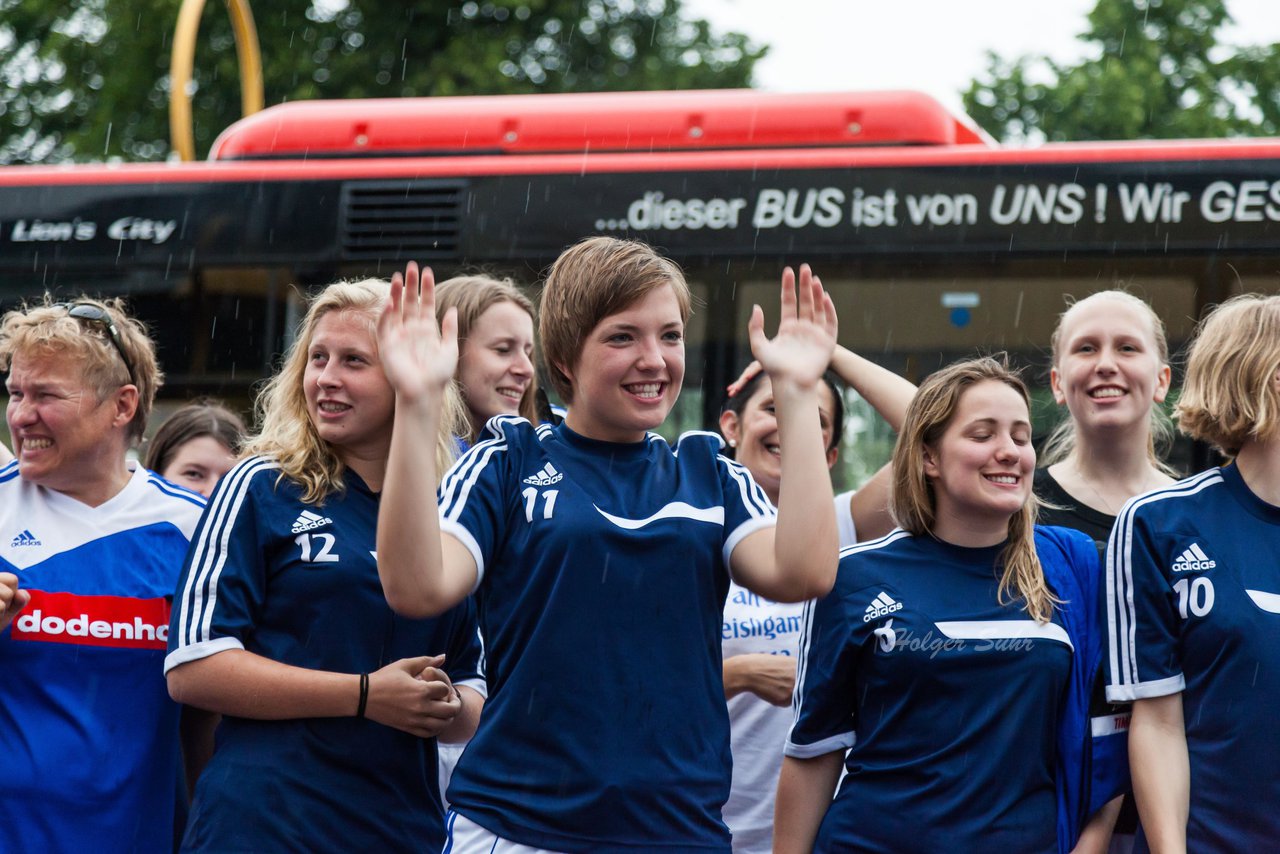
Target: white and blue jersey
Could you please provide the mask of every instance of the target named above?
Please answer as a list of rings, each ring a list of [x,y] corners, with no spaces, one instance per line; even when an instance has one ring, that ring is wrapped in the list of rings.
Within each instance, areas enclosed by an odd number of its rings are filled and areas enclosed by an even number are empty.
[[[124,489],[96,508],[21,479],[17,462],[0,469],[0,571],[15,573],[32,599],[0,636],[0,795],[8,819],[0,822],[0,851],[169,852],[172,848],[175,805],[180,773],[178,706],[169,697],[161,670],[169,624],[170,600],[189,542],[205,500],[136,466]]]
[[[787,755],[803,759],[846,750],[846,776],[820,827],[814,851],[992,851],[1047,852],[1070,849],[1078,834],[1087,804],[1088,697],[1099,654],[1095,589],[1089,585],[1097,550],[1084,534],[1057,528],[1036,528],[1036,546],[1048,583],[1062,603],[1046,625],[1029,619],[1020,600],[998,602],[997,562],[1002,547],[964,548],[900,531],[843,551],[834,591],[807,607],[794,705],[795,721],[786,746]]]
[[[1280,716],[1280,508],[1266,503],[1251,492],[1234,465],[1208,471],[1131,500],[1123,509],[1108,545],[1106,595],[1108,626],[1108,699],[1132,701],[1181,693],[1190,770],[1190,807],[1187,828],[1187,851],[1257,851],[1273,849],[1280,838]]]
[[[349,468],[344,475],[346,488],[319,505],[302,502],[300,485],[282,477],[276,462],[260,457],[244,460],[220,481],[193,541],[174,602],[166,670],[225,650],[242,649],[296,667],[343,673],[371,672],[402,658],[447,653],[445,668],[454,682],[484,690],[479,671],[481,653],[472,603],[468,601],[437,618],[418,620],[397,616],[386,603],[376,568],[376,527],[379,498]],[[355,715],[357,698],[353,679],[351,717],[260,720],[223,716],[216,748],[197,785],[184,843],[185,850],[422,850],[443,845],[443,811],[438,792],[435,743]]]
[[[730,784],[729,734],[720,663],[721,614],[729,581],[729,556],[744,536],[774,524],[776,513],[744,468],[719,456],[720,438],[707,433],[684,435],[674,448],[655,434],[635,444],[613,444],[581,437],[563,425],[535,427],[521,418],[499,417],[441,482],[441,528],[469,548],[478,568],[477,606],[486,648],[490,696],[478,730],[460,761],[447,793],[453,809],[500,837],[534,847],[571,852],[729,850],[729,835],[720,815]]]

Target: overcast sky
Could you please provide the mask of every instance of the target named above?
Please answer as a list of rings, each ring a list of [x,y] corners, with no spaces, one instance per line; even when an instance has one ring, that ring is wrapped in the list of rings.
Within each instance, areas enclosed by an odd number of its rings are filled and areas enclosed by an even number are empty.
[[[1061,62],[1081,58],[1085,46],[1077,39],[1096,0],[839,0],[684,0],[689,14],[711,20],[718,30],[736,30],[772,47],[768,57],[757,66],[757,87],[774,91],[817,91],[909,88],[928,92],[952,108],[960,109],[959,92],[985,68],[985,51],[993,50],[1005,57],[1027,54],[1046,54]],[[1237,24],[1223,40],[1235,44],[1280,43],[1280,2],[1276,0],[1229,0],[1228,7]]]

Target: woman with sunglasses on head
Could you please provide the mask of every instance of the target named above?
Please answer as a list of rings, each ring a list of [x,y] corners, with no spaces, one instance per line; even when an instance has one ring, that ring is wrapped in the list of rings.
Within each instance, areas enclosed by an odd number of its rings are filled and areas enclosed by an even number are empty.
[[[469,601],[430,619],[407,619],[392,613],[381,592],[375,536],[396,403],[379,351],[374,326],[391,290],[384,280],[333,283],[312,299],[295,342],[259,399],[261,431],[246,443],[245,457],[218,485],[195,537],[176,593],[165,668],[173,697],[222,715],[216,748],[197,785],[183,848],[202,851],[408,850],[441,845],[445,831],[436,775],[436,740],[463,740],[472,733],[483,700],[474,609]],[[441,402],[444,430],[428,451],[436,465],[453,459],[452,431],[461,428],[461,408],[450,391]]]
[[[720,456],[718,436],[687,434],[674,448],[649,431],[661,424],[681,389],[690,292],[679,267],[641,243],[596,236],[565,250],[549,271],[541,306],[540,332],[551,380],[568,406],[564,423],[556,427],[500,418],[445,477],[437,505],[431,457],[425,451],[439,434],[439,407],[456,349],[452,314],[436,329],[431,278],[411,266],[382,320],[380,342],[397,395],[396,426],[378,545],[387,600],[404,613],[433,613],[475,592],[485,639],[491,695],[482,724],[457,767],[451,787],[450,851],[528,849],[556,851],[729,850],[729,834],[719,815],[730,785],[728,729],[720,667],[721,612],[730,576],[769,599],[796,600],[819,594],[831,583],[836,547],[835,523],[818,418],[818,387],[835,341],[835,309],[807,268],[783,278],[782,320],[776,338],[766,338],[758,308],[750,324],[753,351],[772,377],[787,475],[776,512],[745,470]]]
[[[1052,337],[1051,385],[1055,401],[1069,413],[1046,442],[1035,477],[1035,490],[1042,503],[1040,522],[1073,528],[1089,535],[1103,553],[1120,507],[1132,496],[1173,483],[1172,470],[1160,460],[1156,448],[1171,437],[1171,427],[1160,407],[1169,390],[1171,374],[1164,324],[1147,303],[1124,291],[1106,290],[1075,302],[1060,318]],[[1131,800],[1120,808],[1128,776],[1126,728],[1131,709],[1106,702],[1104,679],[1100,672],[1093,699],[1093,762],[1100,775],[1116,781],[1121,791],[1112,792],[1096,786],[1089,812],[1099,814],[1081,842],[1081,851],[1107,851],[1112,824],[1121,838],[1131,840],[1136,830],[1136,813]]]
[[[1140,851],[1272,851],[1280,837],[1280,763],[1280,731],[1275,710],[1280,703],[1280,297],[1251,294],[1228,299],[1203,321],[1189,351],[1185,382],[1175,410],[1179,428],[1190,437],[1214,444],[1231,462],[1130,500],[1122,509],[1108,545],[1105,600],[1108,620],[1108,699],[1134,703],[1128,749],[1141,825]]]
[[[1088,690],[1098,666],[1094,545],[1075,530],[1034,527],[1036,504],[1030,487],[1034,467],[1028,393],[1021,380],[993,358],[956,363],[926,378],[912,401],[893,453],[893,512],[903,529],[843,551],[833,592],[806,607],[792,727],[779,781],[774,842],[776,852],[838,851],[1069,851],[1081,831],[1087,799]],[[842,767],[848,772],[832,801]]]
[[[723,814],[732,834],[735,854],[771,851],[775,794],[784,745],[792,718],[789,708],[794,686],[802,604],[773,602],[732,583],[724,610],[722,641],[725,692],[729,709],[734,782]],[[781,467],[775,406],[770,378],[753,362],[731,387],[718,424],[734,458],[747,469],[773,502],[779,501]],[[910,382],[838,345],[820,391],[819,414],[828,467],[835,465],[844,424],[843,381],[848,383],[876,408],[895,431],[900,428],[915,387]],[[837,495],[834,504],[841,547],[883,535],[893,527],[889,511],[891,468],[886,465],[858,490]]]
[[[7,423],[18,459],[0,470],[0,756],[0,797],[9,815],[0,825],[0,851],[167,851],[172,847],[179,760],[179,706],[169,699],[160,675],[172,592],[204,501],[128,460],[126,453],[142,438],[161,377],[152,341],[119,301],[82,300],[9,312],[0,323],[0,366],[7,370]]]

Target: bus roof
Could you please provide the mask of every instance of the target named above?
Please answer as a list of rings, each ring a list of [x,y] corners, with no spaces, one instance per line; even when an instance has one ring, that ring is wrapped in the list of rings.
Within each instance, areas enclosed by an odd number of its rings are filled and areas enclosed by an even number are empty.
[[[440,154],[634,152],[881,145],[994,145],[967,117],[954,115],[928,94],[906,91],[799,94],[762,92],[744,89],[673,92],[634,92],[311,101],[280,104],[234,123],[217,138],[209,155],[211,160]]]

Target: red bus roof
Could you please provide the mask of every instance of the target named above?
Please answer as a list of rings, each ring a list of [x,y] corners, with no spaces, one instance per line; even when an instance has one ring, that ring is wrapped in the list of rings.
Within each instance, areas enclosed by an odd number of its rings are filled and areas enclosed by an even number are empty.
[[[314,101],[283,103],[236,122],[222,133],[211,148],[210,160],[461,153],[544,153],[623,152],[865,145],[991,145],[991,140],[966,117],[955,115],[923,93],[902,91],[801,94],[769,93],[743,89],[676,92],[637,92]]]

